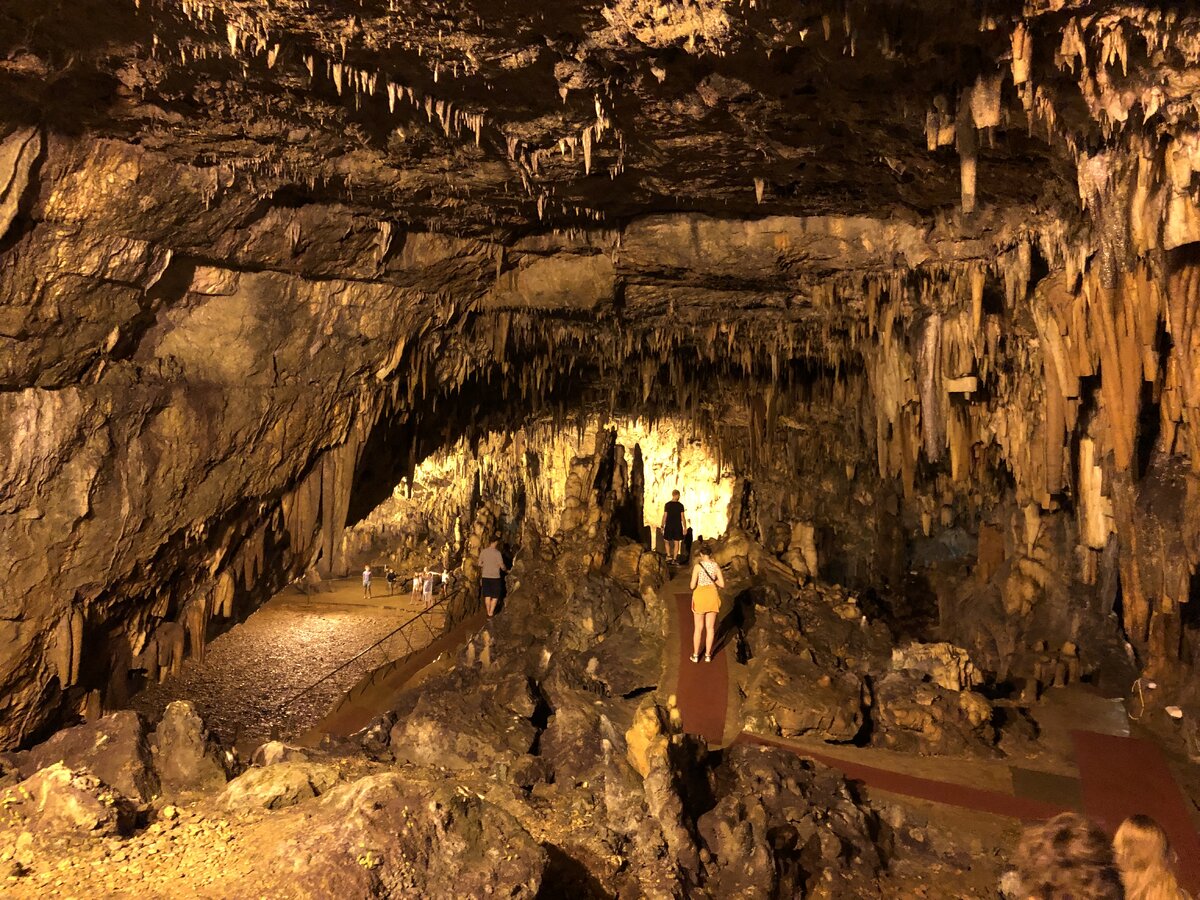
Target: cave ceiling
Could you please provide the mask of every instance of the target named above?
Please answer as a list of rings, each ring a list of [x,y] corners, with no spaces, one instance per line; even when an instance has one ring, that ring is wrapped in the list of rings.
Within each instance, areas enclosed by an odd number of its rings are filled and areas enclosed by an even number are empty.
[[[724,217],[859,215],[923,224],[958,207],[961,192],[958,156],[953,146],[928,147],[927,122],[932,110],[955,112],[961,91],[994,88],[978,150],[978,203],[1032,217],[1078,209],[1074,161],[1063,133],[1083,146],[1103,139],[1073,72],[1063,66],[1057,39],[1066,22],[1096,16],[1099,5],[1069,2],[971,4],[932,0],[863,3],[579,2],[351,2],[335,0],[9,0],[0,11],[0,111],[7,120],[48,120],[57,129],[126,141],[187,166],[213,169],[223,185],[285,207],[328,202],[415,228],[496,237],[553,227],[613,226],[650,213],[685,211]],[[1013,24],[1023,20],[1039,38],[1028,61],[1056,120],[1052,128],[1028,114],[1011,79],[998,76],[1013,65]],[[1189,86],[1170,82],[1172,51],[1141,61],[1170,95]],[[1145,10],[1127,9],[1109,14],[1116,24]],[[1146,75],[1132,50],[1130,81]]]

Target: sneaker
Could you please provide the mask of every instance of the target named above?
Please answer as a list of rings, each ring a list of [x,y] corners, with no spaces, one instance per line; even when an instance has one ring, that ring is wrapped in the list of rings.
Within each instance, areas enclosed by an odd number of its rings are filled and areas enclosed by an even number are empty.
[[[699,661],[699,656],[695,654],[694,654],[690,656],[690,660],[694,663],[698,663]]]
[[[707,653],[704,657],[704,662],[708,663],[712,661],[712,657],[709,655]]]

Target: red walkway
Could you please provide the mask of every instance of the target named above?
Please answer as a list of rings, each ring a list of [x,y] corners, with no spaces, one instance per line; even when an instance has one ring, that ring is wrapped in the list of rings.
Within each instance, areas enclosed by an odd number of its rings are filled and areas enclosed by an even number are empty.
[[[1005,793],[934,780],[870,766],[806,750],[801,751],[782,742],[744,732],[734,742],[780,747],[816,760],[826,765],[840,770],[849,778],[881,790],[934,802],[1030,821],[1045,819],[1064,811],[1065,807]]]
[[[1178,857],[1178,869],[1181,879],[1191,892],[1200,891],[1200,842],[1184,796],[1172,775],[1165,757],[1160,748],[1145,740],[1078,731],[1072,733],[1076,759],[1081,775],[1084,812],[1111,833],[1130,815],[1143,814],[1150,816],[1164,828]]]
[[[1187,890],[1200,894],[1200,839],[1184,798],[1160,749],[1148,741],[1086,732],[1073,732],[1075,753],[1082,783],[1083,811],[1112,833],[1124,818],[1135,813],[1150,815],[1166,829],[1179,858],[1179,874]],[[887,792],[1028,821],[1047,818],[1067,809],[1062,805],[895,772],[793,747],[784,742],[744,732],[735,739],[736,743],[781,747],[842,771],[847,777]],[[713,745],[723,745],[727,715],[728,667],[724,650],[719,650],[711,663],[691,663],[693,621],[689,593],[675,594],[680,647],[680,665],[676,697],[684,732],[700,736]]]
[[[693,618],[690,592],[676,594],[680,646],[680,674],[676,694],[684,732],[702,737],[711,744],[722,744],[727,712],[728,672],[725,650],[718,648],[711,663],[691,663],[690,658],[693,645]]]

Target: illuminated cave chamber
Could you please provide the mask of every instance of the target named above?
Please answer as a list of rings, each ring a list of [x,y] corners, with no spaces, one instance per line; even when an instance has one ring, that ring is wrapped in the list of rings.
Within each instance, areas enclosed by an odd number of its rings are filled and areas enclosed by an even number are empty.
[[[570,501],[566,493],[574,459],[609,452],[627,466],[630,496],[621,524],[625,537],[657,543],[663,504],[679,489],[694,536],[714,538],[727,532],[735,476],[696,426],[682,419],[645,420],[611,419],[590,415],[567,422],[541,420],[510,432],[490,432],[470,444],[465,437],[425,458],[370,514],[345,533],[345,558],[351,571],[380,560],[407,571],[429,566],[450,566],[459,562],[468,546],[468,530],[482,508],[500,536],[514,549],[519,547],[522,528],[529,527],[548,537],[558,533]]]
[[[470,589],[479,541],[499,531],[517,552],[510,606],[484,630],[462,636],[438,673],[357,738],[373,764],[399,746],[436,769],[435,749],[470,747],[508,787],[558,786],[561,812],[610,785],[615,842],[570,852],[512,828],[522,871],[452,883],[468,897],[548,877],[548,896],[577,895],[565,869],[587,870],[610,896],[787,896],[860,877],[867,895],[887,866],[881,824],[843,783],[819,791],[798,762],[732,745],[717,757],[676,734],[668,649],[675,573],[644,537],[674,487],[730,572],[731,730],[889,750],[980,756],[1056,750],[1028,721],[1059,698],[1107,698],[1123,726],[1149,680],[1157,684],[1140,721],[1178,755],[1200,756],[1200,190],[1200,19],[1189,4],[821,0],[565,0],[552,4],[227,0],[0,0],[0,569],[0,749],[30,747],[71,722],[90,729],[157,668],[181,666],[287,586],[347,586],[364,563],[450,567]],[[764,785],[804,784],[813,822],[849,824],[842,854],[768,825]],[[443,780],[397,803],[440,835]],[[227,896],[289,895],[288,874]],[[478,619],[478,592],[462,590],[451,623]],[[382,860],[378,883],[422,867]],[[713,778],[689,796],[685,763]],[[957,846],[958,859],[1003,858]]]

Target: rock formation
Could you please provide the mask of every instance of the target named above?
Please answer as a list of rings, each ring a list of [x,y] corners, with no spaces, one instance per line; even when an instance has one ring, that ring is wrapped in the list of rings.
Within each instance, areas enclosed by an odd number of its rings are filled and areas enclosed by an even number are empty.
[[[224,778],[208,739],[182,714],[160,731],[160,763],[130,720],[106,718],[144,681],[165,678],[286,583],[334,578],[369,557],[451,567],[471,586],[479,544],[498,531],[521,547],[510,623],[476,636],[435,687],[481,728],[455,735],[431,697],[412,698],[374,739],[399,741],[419,768],[442,750],[462,768],[493,767],[530,790],[606,766],[614,781],[657,780],[643,801],[659,832],[641,834],[642,806],[614,796],[606,839],[679,860],[670,872],[639,857],[639,888],[696,881],[701,836],[768,868],[761,831],[778,810],[751,808],[737,836],[706,829],[641,750],[617,763],[662,632],[661,566],[632,549],[680,472],[748,592],[738,633],[745,723],[764,732],[949,752],[994,752],[995,722],[980,685],[1023,696],[1082,680],[1122,693],[1141,674],[1195,718],[1200,637],[1200,503],[1200,181],[1200,15],[1158,3],[1013,0],[979,8],[945,0],[749,0],[569,0],[556,6],[368,0],[6,0],[0,10],[0,562],[0,743],[23,780],[59,760],[27,756],[57,739],[65,767],[39,782],[97,800],[111,789],[141,803],[168,785]],[[477,888],[508,881],[531,894],[565,864],[555,850],[512,869],[492,859]],[[418,795],[386,782],[316,798],[330,818],[380,793],[401,809]],[[109,728],[138,771],[110,771],[75,742]],[[468,801],[467,821],[502,821],[516,848],[530,840],[488,802]],[[383,856],[371,883],[423,890],[393,857]],[[442,784],[417,793],[443,804],[420,828],[445,827]],[[453,624],[474,611],[466,591],[447,617]],[[869,853],[837,877],[871,869]]]

